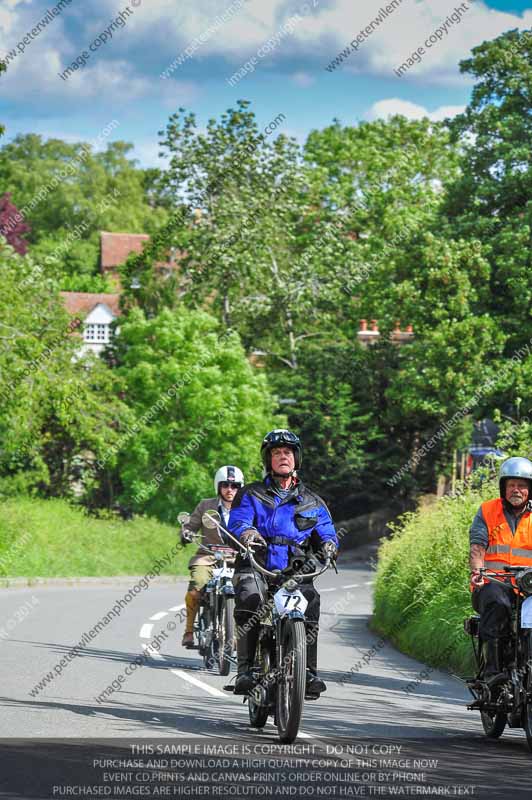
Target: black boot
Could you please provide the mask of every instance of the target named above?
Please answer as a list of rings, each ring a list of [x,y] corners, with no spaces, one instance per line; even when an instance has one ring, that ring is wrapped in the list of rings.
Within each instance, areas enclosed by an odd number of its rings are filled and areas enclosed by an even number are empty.
[[[237,675],[234,687],[234,694],[239,695],[245,695],[249,693],[254,686],[253,674],[252,670],[255,652],[256,636],[255,631],[250,631],[238,637],[237,642]]]
[[[318,677],[316,673],[307,667],[306,679],[305,694],[308,697],[317,698],[322,693],[326,691],[327,687],[324,681]]]
[[[307,655],[307,663],[306,680],[305,695],[310,698],[316,698],[327,689],[326,683],[317,676],[317,651],[318,629],[318,623],[307,620],[306,625]]]
[[[497,639],[489,639],[484,643],[485,665],[483,677],[484,681],[489,682],[489,680],[500,673],[500,665],[499,642]]]

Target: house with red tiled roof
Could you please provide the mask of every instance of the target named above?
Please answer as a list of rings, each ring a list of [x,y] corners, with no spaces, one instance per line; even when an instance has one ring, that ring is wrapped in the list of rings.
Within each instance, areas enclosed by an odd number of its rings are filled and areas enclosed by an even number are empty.
[[[113,293],[61,292],[67,311],[74,316],[78,316],[83,322],[83,339],[82,352],[100,353],[111,340],[111,324],[120,315],[119,302],[121,290],[119,268],[126,260],[131,253],[141,253],[144,245],[151,237],[147,234],[118,233],[102,231],[100,235],[100,271],[117,290]],[[157,263],[154,267],[161,272],[168,274],[177,268],[176,250],[172,250],[168,261]]]
[[[118,269],[126,260],[131,253],[138,253],[142,252],[143,246],[150,238],[148,234],[138,234],[116,233],[102,231],[100,234],[100,267],[102,275],[106,276],[119,286],[120,284]]]
[[[117,293],[94,293],[72,292],[60,292],[64,300],[66,309],[72,316],[80,319],[82,323],[82,333],[83,343],[80,349],[81,355],[90,352],[98,354],[111,342],[111,325],[120,315],[119,301],[121,296]]]

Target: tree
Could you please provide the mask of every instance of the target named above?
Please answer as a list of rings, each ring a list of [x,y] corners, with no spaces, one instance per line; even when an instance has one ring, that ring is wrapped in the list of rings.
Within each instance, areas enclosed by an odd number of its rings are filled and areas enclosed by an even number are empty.
[[[11,194],[7,192],[0,197],[0,235],[3,235],[7,242],[22,256],[26,253],[28,245],[24,237],[30,230],[30,226],[22,220],[18,209],[11,201]]]
[[[29,257],[20,257],[8,244],[0,243],[0,265],[2,272],[2,293],[0,297],[0,487],[3,492],[26,490],[38,491],[45,496],[72,496],[87,499],[98,484],[99,476],[94,462],[104,454],[119,435],[121,425],[127,423],[127,409],[116,395],[117,386],[105,364],[100,359],[84,360],[77,357],[79,320],[69,318],[58,293],[57,283]]]
[[[174,311],[167,309],[148,320],[140,309],[133,309],[120,326],[120,335],[116,343],[117,372],[125,387],[125,398],[136,419],[117,454],[118,469],[123,486],[122,504],[134,510],[146,512],[172,522],[179,511],[191,509],[201,496],[210,496],[213,476],[220,464],[234,463],[242,468],[248,481],[260,476],[259,453],[261,439],[268,430],[284,423],[284,418],[274,416],[275,401],[270,392],[264,375],[257,373],[247,360],[237,335],[226,331],[207,313],[181,309]]]
[[[298,432],[303,444],[303,463],[301,473],[303,480],[318,491],[332,507],[336,516],[340,518],[362,513],[379,504],[374,495],[374,488],[377,482],[372,475],[373,465],[372,452],[382,436],[378,416],[369,388],[371,379],[366,353],[355,341],[306,339],[300,345],[297,370],[279,369],[273,374],[276,388],[284,403],[289,419],[289,426]]]
[[[68,276],[70,289],[73,277],[82,276],[82,288],[86,287],[86,281],[99,271],[100,230],[154,234],[166,219],[167,213],[151,189],[156,180],[152,170],[146,175],[129,156],[133,145],[121,141],[108,142],[104,151],[95,152],[85,143],[70,144],[58,139],[43,140],[38,134],[19,135],[0,149],[0,181],[11,193],[25,220],[31,224],[31,233],[28,238],[31,253],[37,261],[54,265],[56,274]]]
[[[532,330],[529,309],[532,299],[532,284],[530,280],[532,261],[532,159],[530,151],[532,132],[532,37],[528,31],[512,30],[473,49],[471,58],[461,61],[460,70],[476,79],[470,103],[465,112],[453,121],[452,131],[462,150],[462,176],[448,188],[446,210],[454,233],[467,239],[481,241],[483,252],[490,265],[490,272],[484,285],[484,308],[508,336],[505,352],[508,356],[530,341]]]

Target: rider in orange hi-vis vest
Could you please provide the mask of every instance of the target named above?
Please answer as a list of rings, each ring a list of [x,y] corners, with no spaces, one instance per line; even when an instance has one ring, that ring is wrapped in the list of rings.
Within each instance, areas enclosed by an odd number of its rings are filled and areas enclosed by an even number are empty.
[[[472,600],[473,607],[480,615],[480,636],[485,648],[485,663],[484,680],[488,681],[501,671],[501,641],[508,637],[514,593],[512,589],[484,579],[479,572],[482,567],[501,572],[507,566],[532,567],[532,507],[530,501],[532,494],[532,462],[525,458],[515,457],[506,460],[501,466],[499,479],[500,497],[483,503],[475,516],[470,531],[470,557]]]

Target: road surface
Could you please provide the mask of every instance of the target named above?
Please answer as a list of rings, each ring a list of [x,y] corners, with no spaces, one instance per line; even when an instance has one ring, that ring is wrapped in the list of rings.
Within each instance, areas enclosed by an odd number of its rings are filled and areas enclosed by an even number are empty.
[[[17,763],[3,787],[0,778],[0,797],[68,796],[38,783],[29,787],[21,773],[43,755],[53,738],[59,749],[48,753],[48,765],[63,758],[69,744],[117,743],[127,748],[157,743],[183,742],[182,753],[191,741],[233,743],[277,748],[276,728],[270,722],[262,732],[251,730],[243,700],[221,690],[228,679],[204,670],[197,652],[182,649],[184,581],[154,584],[139,593],[90,640],[87,635],[73,660],[60,662],[128,590],[128,582],[118,581],[114,584],[96,582],[75,586],[49,585],[3,589],[0,640],[2,667],[0,731],[0,765]],[[506,731],[501,740],[489,743],[482,734],[478,713],[466,711],[467,691],[459,679],[436,670],[424,672],[424,665],[402,654],[369,630],[374,575],[368,562],[353,560],[318,579],[322,602],[319,647],[320,673],[329,687],[319,701],[306,703],[298,743],[302,752],[341,757],[352,778],[328,796],[354,796],[339,791],[360,785],[365,791],[357,796],[393,796],[376,790],[401,785],[401,780],[390,776],[401,769],[418,777],[401,779],[414,797],[412,786],[470,786],[441,796],[499,797],[494,788],[504,774],[508,792],[520,797],[523,769],[529,771],[532,760],[522,730]],[[413,767],[414,758],[431,760],[444,772]],[[312,787],[312,777],[302,783],[315,789],[334,787],[331,781]],[[368,778],[372,770],[390,778]],[[116,789],[108,775],[102,786]],[[227,791],[224,796],[252,796]],[[360,783],[354,778],[355,767],[359,772]],[[415,691],[405,691],[414,681]],[[364,781],[360,770],[369,770]]]

